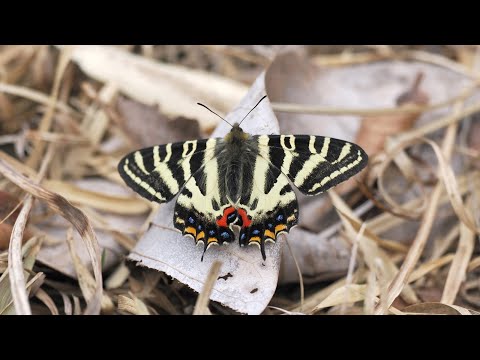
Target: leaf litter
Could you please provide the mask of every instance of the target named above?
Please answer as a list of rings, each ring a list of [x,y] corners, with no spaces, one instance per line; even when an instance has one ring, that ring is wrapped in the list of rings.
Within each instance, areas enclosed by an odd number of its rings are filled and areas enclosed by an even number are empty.
[[[438,47],[436,53],[406,46],[347,47],[211,46],[153,46],[131,47],[101,46],[9,46],[0,46],[0,314],[231,314],[235,313],[268,314],[477,314],[480,309],[479,199],[480,179],[480,148],[478,144],[480,98],[477,62],[478,46]],[[281,242],[267,250],[272,262],[259,271],[255,249],[244,251],[232,245],[226,252],[217,251],[200,264],[198,249],[171,229],[172,204],[150,204],[125,187],[115,169],[123,154],[143,146],[226,134],[228,126],[195,104],[200,101],[231,120],[241,116],[265,93],[270,99],[244,123],[250,132],[308,134],[332,136],[359,143],[370,154],[370,165],[359,176],[318,197],[299,196],[301,223],[287,237],[290,250]]]

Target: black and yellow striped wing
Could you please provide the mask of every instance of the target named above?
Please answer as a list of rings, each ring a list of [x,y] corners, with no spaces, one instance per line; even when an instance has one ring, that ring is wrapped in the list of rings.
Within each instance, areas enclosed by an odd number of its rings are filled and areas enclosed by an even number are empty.
[[[367,154],[356,144],[328,137],[303,135],[270,135],[251,136],[243,132],[238,125],[234,125],[231,133],[224,138],[191,141],[155,146],[130,153],[119,162],[118,170],[126,184],[146,198],[161,203],[170,201],[179,193],[173,216],[174,226],[186,236],[193,238],[196,244],[203,244],[205,252],[210,246],[229,243],[235,240],[233,226],[240,227],[239,245],[258,245],[265,259],[265,242],[275,242],[280,233],[289,232],[298,222],[298,203],[291,184],[307,195],[319,194],[355,175],[365,167],[368,161]]]
[[[257,137],[259,146],[268,148],[268,156],[263,155],[273,166],[281,170],[300,191],[307,195],[317,195],[342,182],[356,174],[364,168],[368,162],[368,156],[362,148],[353,143],[329,137],[304,135],[281,135],[267,136],[263,135]]]
[[[160,203],[168,202],[176,196],[191,177],[200,176],[199,171],[209,159],[205,159],[205,153],[210,149],[214,149],[216,141],[213,139],[208,140],[199,140],[165,144],[143,149],[130,153],[121,160],[118,165],[118,171],[125,183],[142,196],[150,200]],[[209,158],[213,157],[212,151]]]

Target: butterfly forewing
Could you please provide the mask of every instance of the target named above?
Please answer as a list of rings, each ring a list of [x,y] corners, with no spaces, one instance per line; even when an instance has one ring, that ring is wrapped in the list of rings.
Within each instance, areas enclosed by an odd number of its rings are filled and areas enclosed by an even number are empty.
[[[257,137],[260,145],[268,149],[268,160],[275,166],[280,169],[301,192],[308,195],[317,195],[342,182],[361,171],[367,165],[368,157],[364,150],[356,144],[328,137],[301,135],[276,135],[270,136],[262,135]]]
[[[179,192],[190,177],[198,172],[202,166],[207,146],[207,140],[195,140],[186,142],[172,143],[146,148],[131,153],[124,157],[119,163],[118,170],[125,183],[141,195],[149,200],[161,203],[170,201]],[[211,138],[210,142],[215,140]]]

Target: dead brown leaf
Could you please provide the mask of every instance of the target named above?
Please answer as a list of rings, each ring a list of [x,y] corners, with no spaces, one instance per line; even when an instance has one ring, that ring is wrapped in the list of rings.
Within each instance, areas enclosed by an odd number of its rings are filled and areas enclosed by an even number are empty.
[[[200,128],[197,121],[183,117],[178,117],[170,119],[169,117],[161,113],[161,108],[145,105],[136,101],[123,97],[119,97],[117,101],[117,107],[122,118],[125,131],[137,147],[141,148],[165,143],[198,139],[201,137]]]

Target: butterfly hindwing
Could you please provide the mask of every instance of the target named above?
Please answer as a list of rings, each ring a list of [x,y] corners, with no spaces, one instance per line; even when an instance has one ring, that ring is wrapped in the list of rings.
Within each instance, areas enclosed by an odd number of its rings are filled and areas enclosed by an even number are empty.
[[[268,156],[263,156],[275,166],[280,169],[301,192],[308,195],[317,195],[346,180],[364,168],[368,161],[368,157],[362,148],[353,143],[328,137],[301,135],[262,135],[256,137],[260,145],[268,150]]]
[[[277,238],[281,233],[288,232],[298,222],[298,206],[295,194],[292,189],[285,175],[276,167],[263,157],[268,155],[268,148],[259,146],[256,159],[251,169],[253,173],[251,190],[248,195],[243,197],[239,205],[239,224],[241,227],[239,238],[240,245],[258,245],[261,251],[263,257],[265,260],[265,242],[275,242]]]
[[[230,207],[224,195],[220,190],[219,183],[219,166],[217,157],[215,156],[217,143],[213,143],[214,139],[211,139],[212,143],[207,145],[201,169],[197,174],[187,181],[177,200],[174,212],[174,226],[185,235],[193,238],[196,244],[203,244],[205,250],[212,245],[219,245],[233,241],[235,237],[229,225],[236,219],[231,216],[234,212],[234,209],[228,210]]]

